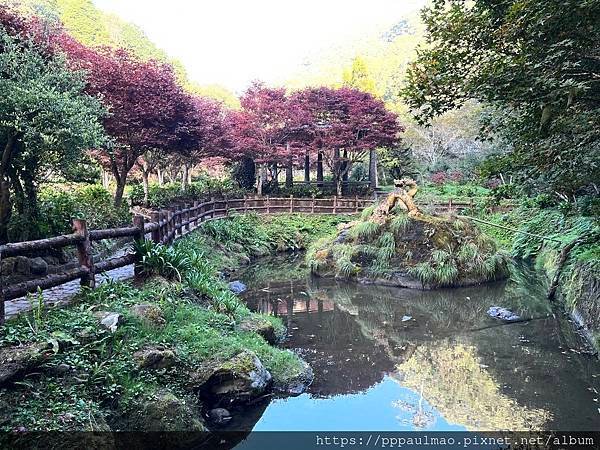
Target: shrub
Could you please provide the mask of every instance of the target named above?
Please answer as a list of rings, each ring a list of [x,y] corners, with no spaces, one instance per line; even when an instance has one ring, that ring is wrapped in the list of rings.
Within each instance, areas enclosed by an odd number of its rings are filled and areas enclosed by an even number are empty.
[[[134,243],[134,247],[137,257],[136,266],[139,270],[140,275],[148,277],[155,275],[159,275],[169,279],[176,279],[181,282],[183,276],[191,267],[190,260],[184,252],[178,251],[175,248],[166,246],[161,244],[157,244],[147,240],[139,240]]]
[[[448,178],[445,172],[436,172],[431,175],[430,179],[432,183],[439,186],[445,184],[448,180]]]
[[[215,197],[222,197],[224,196],[233,197],[246,195],[247,191],[238,187],[234,181],[230,179],[221,180],[205,177],[201,177],[189,185],[184,190],[180,183],[167,183],[162,186],[155,184],[149,186],[148,200],[145,206],[156,208],[166,207],[178,202],[188,202]],[[135,206],[144,204],[144,194],[142,185],[132,185],[128,198],[130,203]]]
[[[131,222],[131,216],[126,205],[115,209],[112,196],[109,192],[99,185],[87,185],[83,187],[75,185],[61,185],[48,186],[42,189],[39,198],[39,216],[35,223],[24,223],[18,215],[14,213],[10,224],[9,235],[11,240],[31,239],[55,236],[72,232],[72,218],[86,219],[89,229],[101,229],[121,226]]]

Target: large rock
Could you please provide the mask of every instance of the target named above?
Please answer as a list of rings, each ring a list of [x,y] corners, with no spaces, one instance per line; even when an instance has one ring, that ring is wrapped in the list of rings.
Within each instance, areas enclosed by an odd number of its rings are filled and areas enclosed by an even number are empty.
[[[274,327],[272,323],[264,319],[257,317],[251,317],[246,319],[241,322],[238,328],[242,331],[252,332],[256,333],[265,339],[269,344],[274,345],[279,340]]]
[[[177,358],[174,351],[160,347],[148,347],[134,353],[134,359],[139,369],[165,369],[174,366],[177,362]]]
[[[302,369],[299,373],[292,376],[285,380],[276,381],[273,386],[273,391],[282,394],[290,396],[297,396],[303,393],[311,384],[314,378],[314,374],[312,369],[306,361],[301,360],[302,365]]]
[[[164,325],[166,322],[162,310],[158,306],[150,304],[140,304],[134,305],[131,309],[131,313],[138,318],[144,322],[149,325],[160,326]]]
[[[202,397],[208,399],[211,403],[226,404],[246,403],[255,398],[263,394],[272,381],[272,376],[259,359],[253,352],[246,350],[222,364],[219,368],[215,370],[202,387],[200,393]]]
[[[16,347],[5,347],[0,349],[0,386],[11,381],[16,381],[37,368],[49,359],[51,353],[47,344],[33,344],[29,345]]]
[[[189,402],[178,397],[169,391],[165,390],[159,390],[151,394],[145,396],[138,401],[132,403],[130,408],[127,412],[125,419],[125,426],[128,431],[157,432],[184,432],[189,433],[207,431],[202,421],[197,407]],[[177,433],[177,435],[182,434],[186,433]]]

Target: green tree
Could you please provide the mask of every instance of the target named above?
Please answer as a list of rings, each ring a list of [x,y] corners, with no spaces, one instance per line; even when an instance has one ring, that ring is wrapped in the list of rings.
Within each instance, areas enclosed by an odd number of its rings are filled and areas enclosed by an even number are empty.
[[[501,139],[510,150],[513,168],[522,180],[529,179],[534,190],[549,189],[571,195],[594,184],[600,177],[600,39],[600,0],[508,0],[498,1],[434,0],[431,6],[423,10],[422,16],[427,28],[427,45],[421,48],[417,59],[408,70],[408,84],[403,93],[419,120],[425,124],[435,116],[460,106],[469,98],[492,105],[495,109],[486,122],[486,135]]]
[[[37,213],[37,187],[42,174],[51,171],[59,171],[79,159],[83,150],[101,145],[104,141],[104,134],[100,120],[105,112],[98,100],[83,93],[85,85],[83,74],[69,70],[63,58],[49,53],[47,49],[33,43],[31,39],[23,34],[14,34],[5,26],[7,14],[0,21],[0,120],[0,142],[2,153],[0,168],[0,241],[6,242],[8,237],[8,224],[12,214],[13,204],[23,224],[34,224]]]

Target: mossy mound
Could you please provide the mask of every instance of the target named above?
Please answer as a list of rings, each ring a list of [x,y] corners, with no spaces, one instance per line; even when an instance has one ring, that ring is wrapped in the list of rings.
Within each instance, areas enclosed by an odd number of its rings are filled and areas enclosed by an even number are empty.
[[[410,216],[396,207],[389,215],[372,220],[373,209],[365,210],[360,219],[340,227],[335,235],[320,240],[311,247],[307,255],[307,261],[313,273],[319,276],[352,279],[368,283],[374,283],[412,288],[432,289],[444,287],[468,286],[506,278],[509,272],[510,257],[497,249],[495,241],[484,234],[468,220],[456,217],[446,217],[423,215]]]

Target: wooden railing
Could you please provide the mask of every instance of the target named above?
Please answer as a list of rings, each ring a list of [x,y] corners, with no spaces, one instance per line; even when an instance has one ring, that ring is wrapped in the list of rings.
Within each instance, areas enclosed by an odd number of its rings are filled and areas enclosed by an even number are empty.
[[[136,255],[132,253],[95,262],[92,253],[92,243],[114,238],[150,239],[157,243],[170,244],[178,237],[205,222],[225,217],[233,213],[245,213],[252,212],[260,214],[296,213],[319,214],[354,214],[375,203],[376,199],[355,197],[309,198],[298,198],[291,196],[286,198],[250,197],[234,199],[212,199],[144,214],[139,213],[134,216],[132,226],[112,229],[88,230],[86,220],[73,219],[73,233],[61,236],[33,241],[5,244],[0,246],[0,262],[3,258],[19,256],[30,256],[38,252],[67,247],[77,247],[78,266],[59,273],[15,284],[4,286],[0,263],[0,323],[4,321],[5,313],[4,302],[18,298],[28,294],[58,286],[79,279],[82,285],[93,288],[96,283],[96,274],[131,265],[136,261]],[[437,212],[444,212],[458,213],[474,206],[473,200],[466,202],[433,202],[419,205]]]
[[[18,256],[29,256],[39,252],[68,247],[77,247],[78,266],[60,273],[7,286],[2,283],[2,273],[0,272],[0,323],[4,322],[5,312],[4,303],[28,294],[58,286],[79,278],[82,286],[93,288],[96,282],[96,274],[131,265],[136,261],[136,255],[131,253],[118,257],[95,262],[92,253],[92,243],[108,239],[123,238],[141,239],[148,238],[157,243],[170,244],[177,238],[204,222],[225,217],[233,213],[241,213],[254,212],[260,214],[296,213],[323,214],[354,214],[372,204],[375,200],[356,197],[352,198],[295,198],[291,196],[286,198],[248,197],[241,199],[215,199],[153,212],[146,216],[139,214],[134,216],[132,226],[112,229],[88,230],[86,220],[73,219],[73,234],[27,242],[11,243],[0,246],[0,259]]]

